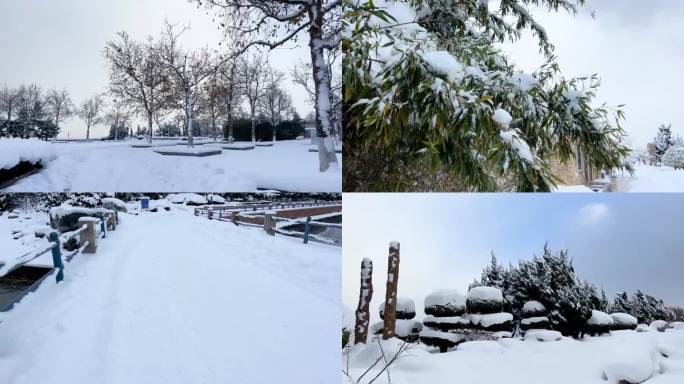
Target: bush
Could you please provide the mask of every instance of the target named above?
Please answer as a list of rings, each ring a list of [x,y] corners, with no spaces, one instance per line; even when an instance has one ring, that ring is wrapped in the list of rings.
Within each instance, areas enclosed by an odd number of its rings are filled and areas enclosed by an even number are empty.
[[[669,166],[678,169],[684,169],[684,147],[680,146],[670,147],[665,153],[662,157],[662,161],[663,165]]]
[[[490,314],[502,312],[503,308],[503,298],[501,290],[497,288],[484,286],[471,288],[466,297],[466,307],[469,313],[482,314]]]
[[[439,290],[427,296],[424,303],[425,307],[425,314],[439,317],[452,316],[459,316],[464,314],[466,310],[466,298],[456,290]]]

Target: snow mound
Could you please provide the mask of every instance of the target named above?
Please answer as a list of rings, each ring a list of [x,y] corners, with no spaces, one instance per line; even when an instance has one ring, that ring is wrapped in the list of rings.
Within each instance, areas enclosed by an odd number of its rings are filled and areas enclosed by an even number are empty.
[[[647,325],[643,324],[639,324],[636,329],[637,332],[650,332],[654,330]]]
[[[674,321],[676,322],[673,322],[669,325],[675,330],[684,330],[684,322],[678,321]]]
[[[523,313],[527,316],[534,316],[544,314],[546,313],[546,309],[545,307],[541,302],[532,300],[534,301],[529,301],[524,304],[522,309]]]
[[[418,333],[422,331],[423,327],[422,323],[418,321],[414,320],[404,320],[398,319],[395,324],[395,335],[399,337],[408,337],[409,335]]]
[[[668,328],[668,324],[666,321],[662,320],[656,320],[652,322],[651,322],[649,326],[651,329],[661,331],[661,332]]]
[[[44,165],[53,160],[57,157],[55,148],[51,143],[36,139],[12,139],[2,138],[0,141],[0,169],[9,169],[14,167],[18,164],[25,161],[35,164],[40,162]]]
[[[609,315],[604,312],[596,310],[592,310],[592,316],[587,320],[587,324],[590,325],[605,325],[609,326],[613,324],[613,318]]]
[[[632,349],[623,349],[611,356],[609,361],[604,365],[604,378],[613,383],[619,383],[623,382],[634,383],[641,383],[649,379],[653,374],[653,363],[650,354],[642,350]]]
[[[619,325],[632,325],[636,326],[638,322],[636,317],[633,316],[625,313],[612,313],[610,315],[613,320],[614,324]]]
[[[192,203],[201,205],[203,204],[207,204],[207,197],[194,193],[178,193],[176,194],[170,194],[166,196],[166,200],[167,200],[175,204],[183,204]]]
[[[425,308],[425,313],[429,315],[442,316],[459,316],[465,312],[466,302],[465,296],[456,290],[440,290],[430,294],[426,297],[424,302]]]
[[[553,341],[557,341],[561,340],[563,336],[560,332],[556,331],[546,330],[530,330],[525,333],[524,338],[525,341],[531,340],[535,341],[546,342]]]

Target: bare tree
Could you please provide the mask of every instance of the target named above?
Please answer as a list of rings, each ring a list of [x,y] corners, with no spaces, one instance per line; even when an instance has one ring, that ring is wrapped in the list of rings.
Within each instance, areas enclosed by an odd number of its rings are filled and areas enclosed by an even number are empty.
[[[256,142],[256,117],[257,109],[266,92],[266,87],[270,70],[267,59],[262,55],[258,54],[254,56],[242,66],[243,71],[242,76],[244,97],[245,95],[250,111],[252,142]]]
[[[110,92],[114,97],[131,106],[134,111],[144,116],[148,123],[149,137],[148,141],[152,142],[153,128],[153,117],[168,101],[166,94],[168,93],[168,79],[165,74],[159,57],[159,50],[154,41],[149,37],[146,42],[142,43],[131,40],[126,32],[119,32],[119,41],[110,41],[106,43],[105,56],[110,66]]]
[[[67,89],[57,90],[54,89],[49,91],[46,97],[46,101],[53,118],[54,122],[58,129],[60,121],[73,115],[74,106]]]
[[[86,136],[86,140],[90,140],[90,129],[95,125],[99,124],[103,121],[103,117],[101,115],[103,103],[102,96],[96,95],[91,98],[86,99],[77,110],[77,115],[85,122],[87,129]]]
[[[300,33],[307,33],[312,66],[312,74],[316,99],[316,125],[318,137],[319,159],[320,172],[326,171],[333,164],[338,164],[333,141],[328,138],[332,133],[330,94],[330,73],[326,62],[325,51],[339,47],[341,38],[341,0],[188,0],[194,3],[203,4],[210,8],[218,11],[219,17],[225,20],[220,24],[228,30],[242,34],[246,42],[243,47],[243,51],[252,46],[262,46],[272,49],[279,47],[289,42],[295,42]]]
[[[221,78],[224,89],[222,96],[223,103],[225,108],[225,114],[226,124],[228,128],[228,141],[234,142],[234,118],[239,109],[243,94],[242,81],[240,77],[242,70],[242,66],[247,64],[238,56],[231,54],[231,58],[218,67],[218,72]]]
[[[221,76],[219,71],[214,71],[210,76],[201,89],[200,96],[200,109],[204,112],[208,118],[211,131],[214,140],[217,140],[218,134],[217,122],[225,115],[226,111],[223,105],[223,98],[226,91],[226,87],[221,81]]]
[[[271,68],[268,74],[265,87],[265,91],[260,103],[263,114],[268,117],[273,129],[273,142],[276,142],[276,130],[277,126],[282,120],[284,116],[292,107],[292,101],[290,96],[281,87],[282,80],[284,79],[284,73]]]
[[[216,71],[217,65],[208,48],[192,51],[184,50],[179,44],[178,39],[190,28],[184,27],[177,33],[174,26],[165,21],[165,29],[160,46],[160,61],[173,79],[173,89],[175,93],[183,96],[189,147],[194,147],[193,132],[193,119],[196,106],[195,102],[199,91],[198,87]]]

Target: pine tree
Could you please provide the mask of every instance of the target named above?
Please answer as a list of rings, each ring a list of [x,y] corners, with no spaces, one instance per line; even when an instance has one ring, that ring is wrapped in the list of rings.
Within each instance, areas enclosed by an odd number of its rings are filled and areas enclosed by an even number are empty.
[[[670,147],[674,145],[674,141],[672,137],[671,129],[671,125],[667,125],[661,124],[658,129],[657,137],[654,139],[654,143],[656,154],[656,159],[659,163],[662,159],[662,157]]]
[[[612,304],[610,305],[609,310],[610,313],[624,313],[631,314],[630,307],[630,303],[629,298],[626,292],[621,292],[616,294]]]
[[[594,107],[599,81],[597,76],[573,79],[563,79],[553,55],[553,47],[542,27],[532,17],[526,8],[532,2],[525,0],[502,0],[494,10],[489,2],[475,0],[453,1],[432,0],[362,1],[349,2],[345,22],[348,33],[343,41],[345,56],[343,63],[345,148],[353,148],[354,154],[344,168],[345,189],[364,190],[426,190],[425,181],[440,171],[453,178],[452,189],[487,191],[494,190],[549,191],[557,181],[551,170],[551,159],[569,160],[580,150],[591,167],[612,169],[623,168],[622,160],[630,151],[620,142],[624,132],[620,125],[623,114],[619,107],[614,112],[606,106]],[[534,31],[547,62],[533,74],[523,73],[499,50],[497,43],[517,39],[526,28]],[[563,0],[540,0],[532,3],[555,11],[564,10],[575,14],[577,5]]]

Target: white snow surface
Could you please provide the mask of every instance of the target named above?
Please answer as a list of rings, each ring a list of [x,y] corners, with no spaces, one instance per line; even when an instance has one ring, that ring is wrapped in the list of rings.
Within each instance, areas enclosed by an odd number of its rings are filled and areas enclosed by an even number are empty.
[[[649,326],[650,328],[655,330],[662,329],[668,326],[668,325],[667,321],[661,320],[655,320],[649,324]]]
[[[629,314],[623,313],[612,313],[610,315],[613,320],[614,324],[627,325],[635,325],[638,323],[637,318]]]
[[[562,340],[563,336],[560,332],[551,330],[530,330],[525,332],[524,339],[526,341],[535,341],[544,342],[557,341]]]
[[[474,287],[469,290],[466,297],[469,299],[489,301],[503,302],[503,297],[502,293],[500,289],[493,287],[481,286],[479,287]]]
[[[537,316],[539,317],[535,317],[525,318],[521,320],[521,324],[526,325],[536,324],[538,323],[549,322],[548,317],[544,316]]]
[[[134,383],[339,383],[339,322],[340,248],[314,243],[303,245],[300,239],[268,235],[259,228],[241,227],[193,216],[191,209],[179,209],[168,212],[123,215],[118,229],[99,241],[97,254],[76,256],[65,268],[65,280],[57,286],[53,275],[49,276],[35,292],[28,295],[10,311],[0,314],[0,380],[3,384]],[[0,236],[2,242],[9,235],[4,231]]]
[[[634,192],[638,193],[645,192],[684,192],[684,170],[676,170],[672,167],[662,166],[661,167],[645,165],[636,165],[634,175],[630,176],[627,172],[618,175],[618,184],[617,189],[621,192]]]
[[[466,300],[464,295],[457,290],[440,290],[432,293],[427,296],[424,301],[424,306],[427,307],[438,306],[460,308],[464,308],[466,304]]]
[[[433,384],[451,384],[455,382],[466,384],[502,383],[519,384],[616,384],[618,378],[639,378],[652,377],[644,384],[678,384],[684,382],[684,331],[672,331],[639,333],[632,331],[617,331],[603,337],[590,337],[580,340],[564,337],[553,331],[528,331],[525,337],[542,337],[555,342],[536,342],[505,338],[495,341],[465,343],[447,353],[441,354],[435,353],[435,348],[419,344],[410,346],[406,353],[391,368],[391,383],[396,384],[428,383]],[[345,352],[342,357],[342,367],[349,363],[351,377],[358,378],[380,355],[377,340],[365,346],[357,346],[349,351],[349,361]],[[395,339],[382,342],[385,353],[390,357],[401,343]],[[383,373],[375,383],[388,384],[387,375]],[[376,367],[367,374],[373,377],[381,370]],[[667,352],[668,358],[664,357],[661,352]],[[351,383],[346,378],[343,383]],[[425,329],[422,334],[429,333]]]
[[[57,158],[49,163],[46,168],[35,174],[21,179],[4,190],[10,192],[90,192],[94,191],[125,192],[171,191],[176,192],[242,192],[255,191],[259,188],[266,189],[305,192],[341,192],[341,167],[334,167],[323,173],[319,172],[317,153],[308,152],[309,143],[303,141],[278,141],[273,147],[263,147],[248,151],[224,151],[219,155],[206,157],[166,156],[153,152],[153,148],[132,148],[129,142],[94,142],[48,143],[36,141],[25,150],[33,157],[43,154],[43,145],[56,152]],[[0,148],[0,158],[6,158],[5,151]],[[209,148],[215,144],[206,144],[197,148]],[[341,165],[341,155],[337,154],[339,160]]]
[[[33,163],[41,162],[44,166],[56,158],[57,154],[54,145],[49,142],[36,139],[28,139],[0,138],[0,169],[7,169],[12,168],[21,162],[26,161]]]
[[[592,325],[612,325],[613,323],[613,319],[611,316],[604,312],[596,310],[592,310],[592,314],[591,317],[587,320],[587,324]]]

